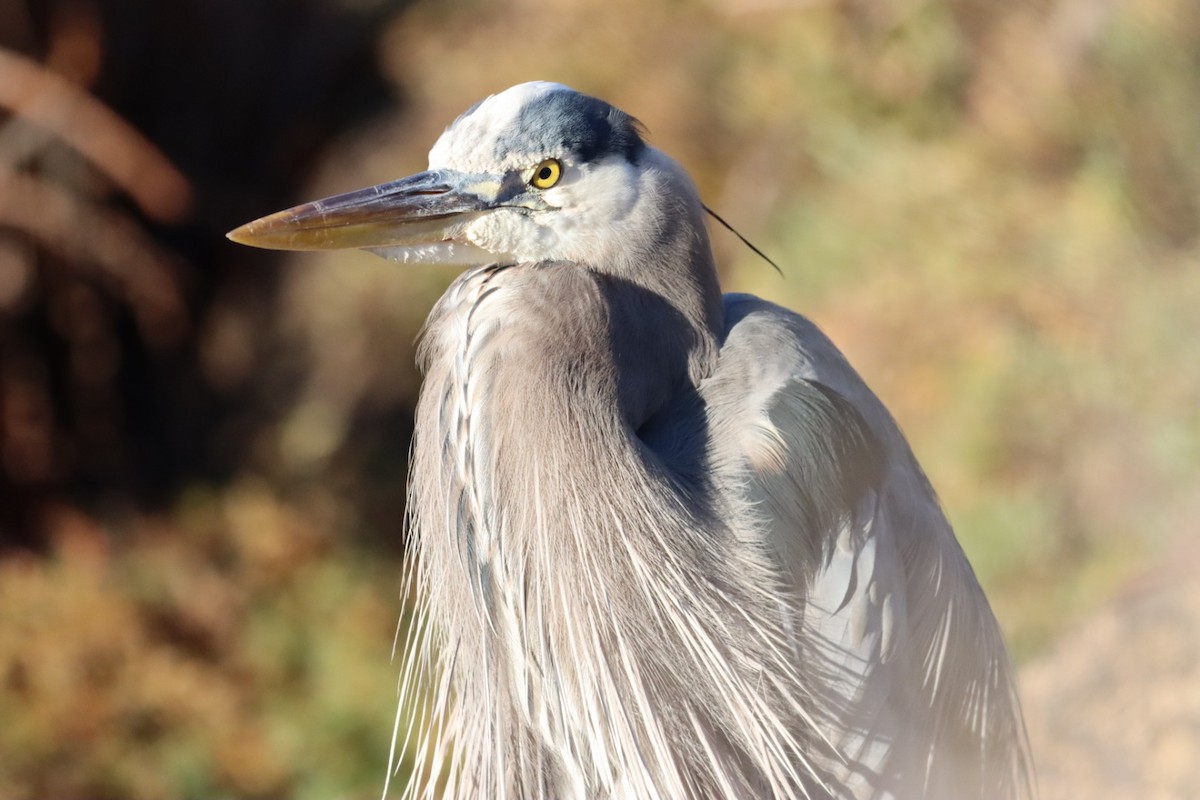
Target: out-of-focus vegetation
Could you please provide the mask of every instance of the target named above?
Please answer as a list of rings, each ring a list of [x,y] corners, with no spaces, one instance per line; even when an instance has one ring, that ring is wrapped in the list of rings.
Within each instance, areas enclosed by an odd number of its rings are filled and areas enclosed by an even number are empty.
[[[172,519],[147,517],[112,531],[77,512],[62,510],[48,523],[52,549],[44,558],[15,552],[0,562],[0,672],[5,682],[0,695],[0,796],[7,798],[109,797],[275,797],[320,798],[375,795],[387,753],[388,689],[395,680],[388,656],[397,615],[395,566],[338,546],[332,521],[288,508],[262,483],[247,481],[215,493],[193,490],[181,497]]]
[[[1020,655],[1031,654],[1113,591],[1170,536],[1194,534],[1200,515],[1200,359],[1194,354],[1200,293],[1200,9],[1193,0],[889,0],[614,0],[178,2],[151,7],[128,0],[0,1],[0,629],[0,798],[371,797],[381,785],[391,727],[403,485],[413,395],[412,338],[450,273],[402,268],[358,253],[278,260],[223,243],[223,230],[292,202],[417,171],[439,130],[476,99],[524,79],[555,78],[634,112],[696,178],[708,202],[785,266],[783,281],[723,232],[714,232],[727,288],[757,292],[809,314],[832,334],[906,427]]]

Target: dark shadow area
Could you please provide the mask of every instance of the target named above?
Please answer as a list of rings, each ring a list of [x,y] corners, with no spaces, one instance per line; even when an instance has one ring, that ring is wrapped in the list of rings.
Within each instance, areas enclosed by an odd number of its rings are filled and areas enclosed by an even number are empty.
[[[29,76],[30,90],[0,109],[0,168],[14,176],[5,198],[17,211],[0,216],[0,240],[14,289],[0,308],[0,546],[40,546],[43,511],[60,501],[118,513],[124,504],[164,508],[188,481],[221,482],[248,465],[257,436],[280,414],[303,369],[303,355],[273,345],[279,258],[226,242],[224,232],[249,219],[291,204],[325,149],[340,134],[394,104],[393,92],[379,75],[376,50],[385,22],[408,4],[403,0],[342,5],[324,0],[182,0],[165,4],[123,0],[0,0],[0,45]],[[99,102],[117,118],[111,128],[72,131],[75,93]],[[145,138],[146,154],[124,172],[120,151],[102,148],[120,135],[120,119]],[[49,108],[39,88],[64,78],[63,109]],[[182,193],[154,192],[169,181],[171,164],[187,183]],[[217,335],[232,308],[248,325]],[[55,197],[65,204],[60,218],[42,210]],[[71,148],[73,132],[88,155]],[[18,212],[23,206],[33,212],[27,225]]]

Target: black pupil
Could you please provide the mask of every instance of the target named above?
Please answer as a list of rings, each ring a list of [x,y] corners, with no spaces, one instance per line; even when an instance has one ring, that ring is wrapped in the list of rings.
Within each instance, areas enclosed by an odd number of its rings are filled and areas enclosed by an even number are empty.
[[[548,166],[543,166],[539,171],[538,176],[541,181],[549,180],[552,174],[552,169]]]

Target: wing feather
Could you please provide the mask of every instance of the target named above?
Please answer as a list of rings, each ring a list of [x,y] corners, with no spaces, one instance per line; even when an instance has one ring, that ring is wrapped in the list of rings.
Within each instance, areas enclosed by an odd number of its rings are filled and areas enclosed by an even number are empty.
[[[823,764],[838,792],[853,798],[1016,798],[1034,795],[1028,751],[1011,668],[995,618],[928,482],[891,416],[832,344],[809,320],[753,297],[732,294],[726,298],[727,331],[717,372],[703,390],[710,417],[712,459],[728,493],[744,504],[761,538],[795,588],[795,654],[812,686],[816,718],[835,751]]]

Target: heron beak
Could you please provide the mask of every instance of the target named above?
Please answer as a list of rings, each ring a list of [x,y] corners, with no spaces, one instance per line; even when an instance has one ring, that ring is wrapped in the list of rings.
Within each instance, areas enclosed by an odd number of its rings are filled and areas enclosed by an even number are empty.
[[[383,251],[451,244],[469,222],[492,207],[500,190],[500,182],[491,176],[472,176],[448,170],[432,170],[395,181],[318,200],[272,214],[246,224],[228,233],[226,237],[237,243],[274,250],[319,250],[359,248]]]

